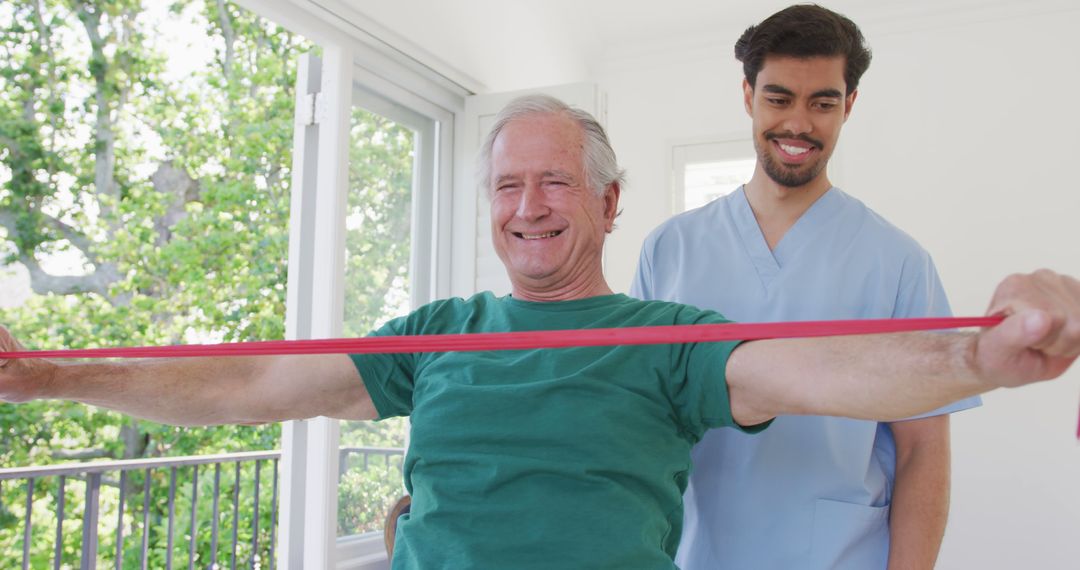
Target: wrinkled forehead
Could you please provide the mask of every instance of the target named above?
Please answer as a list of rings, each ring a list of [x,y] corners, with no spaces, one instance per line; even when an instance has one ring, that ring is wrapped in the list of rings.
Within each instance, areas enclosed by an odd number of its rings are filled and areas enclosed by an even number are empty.
[[[521,174],[538,170],[561,170],[577,175],[583,171],[584,134],[580,126],[572,119],[560,114],[534,114],[514,119],[505,125],[493,142],[491,160],[493,180],[509,174]]]

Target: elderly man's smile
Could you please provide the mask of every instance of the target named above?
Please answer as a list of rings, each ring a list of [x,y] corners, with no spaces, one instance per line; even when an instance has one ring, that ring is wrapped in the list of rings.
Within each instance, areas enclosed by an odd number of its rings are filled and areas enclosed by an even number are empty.
[[[556,231],[551,231],[536,233],[515,232],[511,232],[515,237],[526,240],[541,240],[556,237],[562,234],[562,230],[554,230]]]

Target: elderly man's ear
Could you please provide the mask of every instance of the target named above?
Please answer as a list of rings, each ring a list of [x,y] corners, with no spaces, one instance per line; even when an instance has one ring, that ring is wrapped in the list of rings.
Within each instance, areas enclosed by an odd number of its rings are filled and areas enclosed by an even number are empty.
[[[619,182],[610,183],[604,193],[605,209],[605,216],[606,222],[605,229],[606,233],[612,233],[615,228],[614,220],[623,212],[618,208],[618,204],[621,193],[621,187]]]

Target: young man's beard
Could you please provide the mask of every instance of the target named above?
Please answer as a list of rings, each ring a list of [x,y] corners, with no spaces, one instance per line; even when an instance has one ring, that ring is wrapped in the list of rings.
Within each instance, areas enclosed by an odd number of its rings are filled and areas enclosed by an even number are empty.
[[[794,188],[803,186],[814,180],[824,169],[828,160],[827,156],[820,157],[814,163],[801,165],[805,168],[791,168],[777,161],[767,149],[755,144],[759,160],[765,172],[773,181],[782,186]],[[767,140],[766,145],[770,144]]]

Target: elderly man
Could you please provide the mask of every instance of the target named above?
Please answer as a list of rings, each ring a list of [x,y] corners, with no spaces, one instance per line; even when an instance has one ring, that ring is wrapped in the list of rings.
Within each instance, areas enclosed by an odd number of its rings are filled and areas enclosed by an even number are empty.
[[[8,401],[63,397],[165,422],[191,424],[276,421],[321,415],[360,420],[411,414],[413,435],[404,473],[414,499],[411,515],[399,525],[394,568],[671,568],[681,529],[683,491],[690,467],[689,449],[709,427],[761,430],[775,415],[813,413],[884,419],[904,417],[997,387],[1019,385],[1060,375],[1080,353],[1080,282],[1048,272],[1007,280],[997,291],[991,310],[1010,315],[1001,325],[977,335],[922,334],[824,339],[425,354],[289,356],[62,365],[44,361],[10,361],[0,372],[0,397]],[[618,210],[621,174],[602,128],[588,115],[545,96],[517,99],[500,113],[481,153],[483,180],[491,195],[493,240],[514,285],[510,297],[485,294],[431,303],[375,332],[379,336],[724,322],[717,313],[666,302],[634,300],[611,292],[601,271],[601,248]],[[0,346],[10,349],[15,342],[4,334]]]

